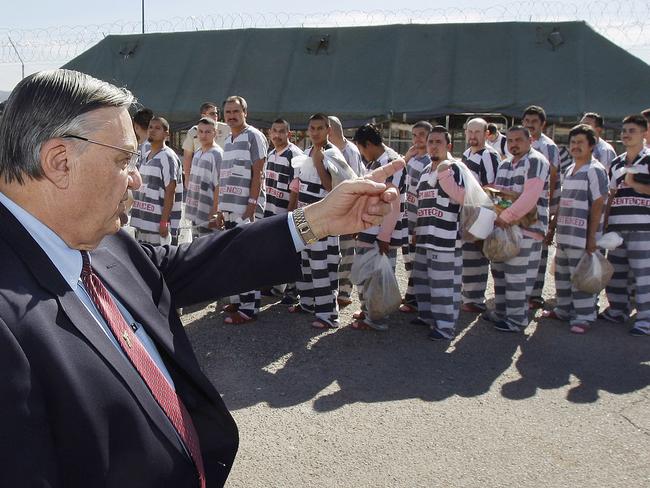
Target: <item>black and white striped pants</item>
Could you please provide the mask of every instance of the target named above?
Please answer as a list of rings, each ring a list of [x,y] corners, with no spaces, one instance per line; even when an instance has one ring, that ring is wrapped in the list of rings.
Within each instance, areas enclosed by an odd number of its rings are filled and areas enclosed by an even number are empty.
[[[495,308],[494,313],[499,320],[504,320],[512,329],[523,329],[529,324],[529,310],[528,301],[537,276],[541,252],[542,242],[523,235],[520,244],[520,251],[518,255],[505,262],[492,262],[491,264],[494,281],[495,297]]]
[[[623,244],[619,247],[608,252],[608,259],[614,268],[614,274],[606,289],[607,297],[610,305],[607,313],[612,317],[624,320],[628,319],[631,310],[630,299],[630,287],[634,288],[637,313],[634,326],[644,331],[650,331],[650,232],[644,231],[617,231],[623,239]]]
[[[462,303],[484,304],[485,300],[485,295],[488,277],[489,261],[483,254],[479,246],[473,242],[464,242],[462,246]]]
[[[413,276],[417,301],[418,317],[427,323],[430,327],[435,328],[448,339],[453,338],[455,326],[459,316],[462,272],[462,250],[457,248],[446,252],[423,247],[417,245],[416,250]]]
[[[338,307],[336,299],[338,294],[338,268],[340,260],[339,245],[339,236],[329,236],[306,247],[301,253],[301,262],[302,278],[295,283],[300,297],[300,305],[307,310],[313,310],[316,316],[327,321],[333,322],[338,320]]]
[[[576,248],[562,245],[556,246],[555,263],[555,283],[557,302],[554,310],[559,319],[570,321],[570,325],[584,324],[588,325],[595,321],[597,313],[596,308],[596,301],[597,295],[586,293],[576,289],[570,281],[580,260],[585,253],[585,249]]]
[[[339,289],[338,296],[343,298],[350,299],[352,291],[352,283],[350,280],[350,275],[355,253],[355,238],[351,235],[343,235],[339,237],[341,260],[338,269],[338,273]]]

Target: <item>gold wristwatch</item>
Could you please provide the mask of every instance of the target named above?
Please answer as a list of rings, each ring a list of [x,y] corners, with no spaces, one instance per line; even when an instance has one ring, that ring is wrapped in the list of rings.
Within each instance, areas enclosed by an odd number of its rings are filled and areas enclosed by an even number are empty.
[[[292,212],[293,221],[298,231],[301,238],[306,245],[312,244],[318,240],[311,228],[304,215],[304,211],[301,207]]]

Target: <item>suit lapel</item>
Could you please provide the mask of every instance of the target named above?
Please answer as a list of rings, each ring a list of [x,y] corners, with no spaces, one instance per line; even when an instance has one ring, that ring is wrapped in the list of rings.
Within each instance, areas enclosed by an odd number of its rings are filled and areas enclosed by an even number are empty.
[[[166,416],[149,391],[143,380],[126,357],[122,355],[106,335],[93,317],[53,264],[45,252],[16,218],[0,203],[0,237],[8,242],[42,287],[47,290],[54,296],[72,324],[86,339],[110,368],[114,370],[139,403],[166,438],[180,450],[184,452],[177,435]],[[143,303],[151,302],[151,297]]]

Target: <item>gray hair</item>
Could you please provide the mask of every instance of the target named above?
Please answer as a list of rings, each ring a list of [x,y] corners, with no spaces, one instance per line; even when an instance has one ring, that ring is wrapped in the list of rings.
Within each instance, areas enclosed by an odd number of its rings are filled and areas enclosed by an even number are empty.
[[[0,125],[0,175],[6,183],[17,182],[22,185],[26,178],[38,180],[44,176],[40,162],[40,151],[44,142],[68,134],[84,136],[97,127],[87,121],[88,113],[101,108],[114,107],[130,107],[135,101],[133,95],[127,90],[76,71],[60,69],[37,72],[22,80],[15,88],[8,99]]]

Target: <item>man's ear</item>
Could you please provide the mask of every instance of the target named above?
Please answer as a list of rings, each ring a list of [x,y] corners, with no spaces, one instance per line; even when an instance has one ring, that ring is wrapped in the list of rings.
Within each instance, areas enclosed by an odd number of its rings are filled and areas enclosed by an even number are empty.
[[[55,185],[58,189],[64,189],[68,187],[70,174],[70,164],[68,158],[70,154],[69,147],[59,137],[45,141],[41,146],[40,157],[41,166],[45,177]]]

